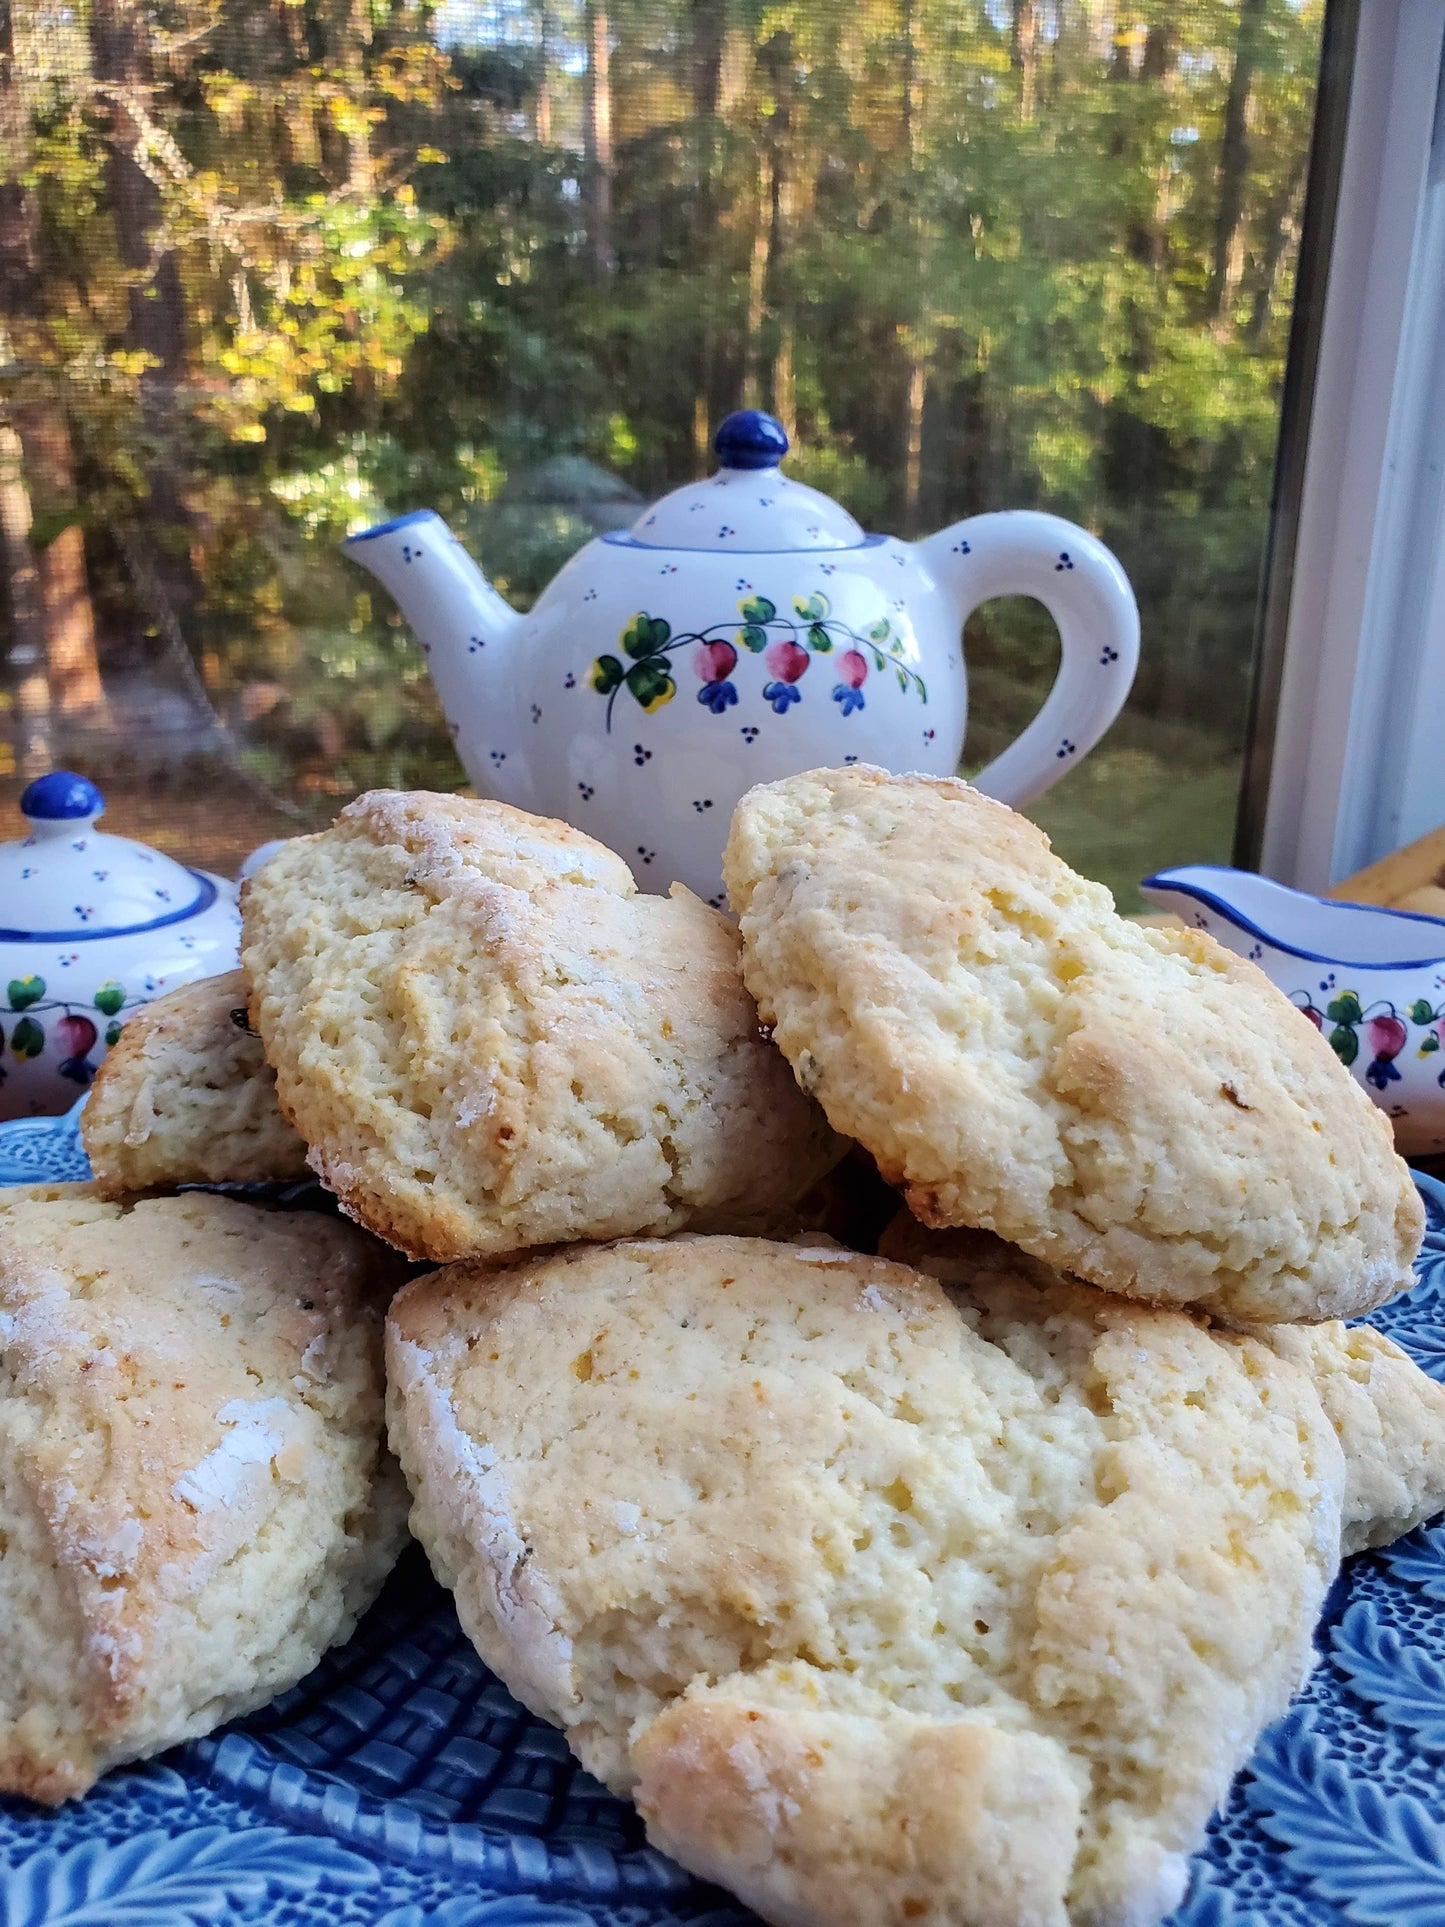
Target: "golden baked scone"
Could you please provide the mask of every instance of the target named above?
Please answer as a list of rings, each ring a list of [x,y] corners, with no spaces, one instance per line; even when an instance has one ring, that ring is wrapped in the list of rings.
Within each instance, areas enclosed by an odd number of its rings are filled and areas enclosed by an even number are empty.
[[[329,1646],[348,1637],[404,1543],[405,1491],[383,1443],[380,1312],[398,1269],[395,1258],[352,1227],[315,1213],[281,1213],[201,1193],[117,1205],[84,1184],[0,1189],[0,1679],[0,1790],[54,1803],[85,1791],[109,1766],[152,1754],[259,1705],[306,1674]]]
[[[1445,1392],[1398,1346],[1374,1329],[1334,1321],[1314,1326],[1260,1325],[1251,1334],[1309,1373],[1344,1450],[1346,1474],[1342,1518],[1342,1552],[1346,1556],[1391,1542],[1445,1509]],[[1014,1318],[1093,1320],[1098,1293],[982,1230],[929,1231],[903,1210],[881,1235],[879,1253],[934,1276],[987,1316],[1005,1302]]]
[[[1345,1452],[1346,1478],[1342,1547],[1346,1555],[1388,1544],[1445,1510],[1445,1388],[1435,1382],[1393,1340],[1370,1328],[1333,1322],[1320,1326],[1259,1328],[1258,1336],[1310,1372]]]
[[[844,1149],[762,1036],[739,970],[737,934],[726,918],[683,891],[666,898],[639,894],[623,860],[577,830],[500,804],[442,795],[375,792],[350,805],[325,834],[291,841],[249,881],[245,894],[243,961],[252,985],[251,1011],[277,1075],[280,1103],[310,1146],[313,1167],[351,1215],[412,1256],[443,1260],[584,1238],[697,1226],[755,1229],[807,1188]]]
[[[481,1655],[530,1708],[561,1725],[586,1767],[639,1805],[653,1843],[785,1926],[1073,1927],[1159,1920],[1182,1896],[1186,1858],[1263,1724],[1281,1712],[1311,1665],[1310,1633],[1338,1559],[1342,1453],[1307,1375],[1248,1336],[1212,1337],[1195,1319],[1094,1292],[1095,1318],[1053,1325],[959,1308],[936,1281],[882,1259],[740,1238],[687,1238],[575,1248],[498,1268],[462,1263],[410,1284],[388,1315],[388,1422],[414,1498],[412,1523]]]
[[[1150,1302],[1187,1305],[1250,1322],[1318,1321],[1367,1311],[1409,1285],[1424,1214],[1385,1119],[1314,1028],[1256,968],[1195,931],[1144,930],[1117,916],[1108,892],[1065,866],[1033,824],[959,780],[896,775],[863,766],[810,772],[749,791],[736,810],[723,868],[742,926],[745,977],[780,1048],[836,1128],[860,1141],[926,1225],[979,1225],[1097,1286]]]
[[[282,1115],[276,1099],[275,1076],[266,1063],[260,1040],[246,1028],[247,984],[240,969],[183,986],[136,1010],[102,1063],[81,1115],[81,1134],[100,1194],[110,1198],[159,1186],[294,1179],[308,1175],[305,1144]]]

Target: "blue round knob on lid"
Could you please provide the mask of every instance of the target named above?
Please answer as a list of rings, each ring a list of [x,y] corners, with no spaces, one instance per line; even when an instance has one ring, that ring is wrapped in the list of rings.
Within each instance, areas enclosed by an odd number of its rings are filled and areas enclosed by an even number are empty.
[[[781,423],[771,415],[758,410],[744,409],[731,414],[722,422],[715,436],[714,449],[724,467],[733,469],[754,470],[777,467],[789,449],[788,436]]]
[[[24,817],[39,821],[57,821],[95,818],[103,812],[105,805],[103,795],[91,781],[73,772],[56,770],[32,781],[21,795],[19,806]]]

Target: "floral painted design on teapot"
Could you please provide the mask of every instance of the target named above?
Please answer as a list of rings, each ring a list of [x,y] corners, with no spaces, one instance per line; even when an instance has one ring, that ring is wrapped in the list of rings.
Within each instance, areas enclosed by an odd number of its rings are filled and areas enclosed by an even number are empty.
[[[974,516],[916,544],[865,532],[839,504],[781,473],[788,437],[773,417],[745,410],[725,420],[715,441],[720,470],[661,499],[627,531],[598,536],[567,563],[525,617],[508,607],[436,514],[419,510],[348,537],[346,550],[391,591],[420,639],[465,770],[480,793],[575,824],[641,866],[649,889],[680,881],[710,901],[722,904],[721,855],[735,803],[747,788],[813,767],[866,760],[892,769],[954,774],[962,754],[968,698],[960,637],[970,611],[996,595],[1032,594],[1053,614],[1061,636],[1060,675],[1033,724],[976,779],[981,789],[1022,807],[1073,766],[1102,735],[1126,699],[1137,662],[1139,627],[1134,597],[1117,559],[1081,528],[1046,514],[1006,512]]]
[[[863,637],[832,616],[828,596],[816,590],[793,599],[795,617],[782,616],[769,598],[750,593],[737,601],[741,623],[730,619],[674,636],[666,619],[640,611],[625,628],[619,644],[631,667],[610,652],[595,658],[588,675],[589,686],[608,699],[607,728],[611,732],[615,697],[625,689],[648,715],[672,700],[677,692],[675,654],[692,649],[691,664],[702,684],[696,699],[719,717],[739,701],[733,676],[748,654],[762,657],[762,699],[780,716],[803,699],[798,685],[814,658],[836,654],[831,695],[846,717],[867,706],[863,688],[869,674],[869,657],[879,676],[891,668],[904,692],[912,691],[926,705],[928,689],[920,672],[890,646],[893,625],[885,615]]]

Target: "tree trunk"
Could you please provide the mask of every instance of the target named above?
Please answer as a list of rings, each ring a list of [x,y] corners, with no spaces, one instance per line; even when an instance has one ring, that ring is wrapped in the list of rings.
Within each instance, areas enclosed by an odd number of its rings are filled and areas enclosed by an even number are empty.
[[[16,491],[6,515],[15,529],[23,525],[23,541],[27,555],[26,574],[33,566],[42,652],[52,697],[63,715],[95,709],[104,703],[81,527],[77,521],[69,424],[61,403],[38,393],[10,406],[11,462],[22,464],[8,486]],[[38,214],[33,193],[18,170],[29,146],[28,117],[16,82],[13,19],[9,0],[0,0],[0,151],[7,169],[0,181],[0,335],[11,358],[39,384],[51,358],[43,326],[44,307],[39,264]],[[34,529],[37,509],[43,533]]]
[[[1014,0],[1011,27],[1011,65],[1019,77],[1019,121],[1027,125],[1034,119],[1037,79],[1037,20],[1033,0]]]
[[[336,157],[332,170],[347,194],[359,200],[371,200],[375,190],[369,124],[365,116],[369,90],[365,60],[371,37],[368,0],[333,0],[334,10],[323,16],[323,39],[327,76],[342,87],[344,112],[342,125],[332,119],[324,145],[333,147]]]
[[[22,449],[32,516],[30,538],[38,576],[47,673],[53,705],[62,717],[100,710],[106,701],[98,662],[94,616],[88,585],[84,541],[75,499],[69,426],[62,409],[49,401],[15,404],[10,413]]]
[[[165,244],[160,191],[136,158],[145,136],[146,101],[153,75],[147,22],[139,0],[92,0],[90,26],[94,70],[108,108],[108,185],[119,259],[130,279],[128,345],[149,358],[140,382],[144,466],[148,493],[148,532],[155,551],[157,583],[172,613],[184,626],[193,615],[200,596],[189,559],[190,519],[183,492],[184,420],[180,400],[187,373],[184,299],[176,253]]]
[[[1219,187],[1208,312],[1216,322],[1223,319],[1237,289],[1242,267],[1242,234],[1245,184],[1249,163],[1248,138],[1248,110],[1254,72],[1259,55],[1266,0],[1241,0],[1235,56],[1227,98],[1220,150]]]
[[[923,421],[926,392],[926,370],[922,359],[915,350],[909,352],[904,459],[904,478],[905,484],[904,517],[905,534],[913,535],[918,523],[921,490]]]
[[[790,314],[780,320],[772,373],[772,413],[780,422],[791,440],[796,440],[795,397],[794,329]]]
[[[917,131],[916,120],[917,55],[914,0],[903,0],[900,24],[902,44],[901,75],[902,94],[901,109],[903,148],[908,171],[911,203],[912,173],[915,164]]]
[[[20,773],[27,778],[46,772],[51,762],[48,727],[49,694],[45,665],[44,620],[38,572],[29,542],[31,517],[19,437],[8,423],[0,418],[0,559],[4,565],[13,636],[10,658],[14,678],[21,730]]]
[[[537,17],[538,49],[538,75],[534,103],[534,134],[539,145],[550,145],[552,141],[552,102],[550,72],[551,44],[552,40],[550,7],[547,0],[540,0]]]
[[[1244,337],[1253,344],[1260,340],[1268,324],[1282,264],[1291,243],[1297,236],[1305,183],[1307,150],[1301,146],[1288,179],[1273,199],[1266,213],[1266,244],[1255,282],[1250,315]]]
[[[718,163],[718,116],[721,94],[722,63],[726,26],[726,0],[690,0],[693,134],[697,143],[696,210],[693,226],[694,249],[705,291],[701,321],[698,379],[693,416],[693,451],[696,473],[706,474],[710,450],[711,420],[716,402],[718,314],[722,281],[717,258],[719,214],[716,175]]]
[[[612,191],[613,169],[609,26],[606,0],[584,0],[587,59],[584,92],[584,156],[586,167],[589,260],[594,278],[603,281],[612,271],[614,263],[612,240]]]
[[[918,140],[916,24],[913,0],[904,0],[903,16],[902,105],[902,131],[907,174],[903,227],[905,253],[913,271],[910,277],[916,305],[914,325],[901,328],[907,371],[903,432],[904,530],[911,535],[918,526],[921,493],[923,420],[927,375],[919,328],[927,298],[928,273],[927,246],[921,237],[917,214],[914,178]],[[1022,16],[1033,22],[1028,0],[1016,0],[1014,23],[1016,45]],[[1032,63],[1027,70],[1030,115],[1032,111]],[[1032,24],[1028,24],[1030,64],[1032,60]]]
[[[772,202],[771,171],[769,157],[765,154],[758,164],[753,230],[749,261],[744,353],[743,406],[756,408],[761,405],[762,394],[763,332],[769,246],[771,229],[770,212]]]
[[[769,404],[791,436],[793,429],[794,370],[791,307],[786,279],[790,247],[790,216],[793,187],[790,168],[794,97],[794,57],[791,33],[782,29],[763,49],[775,104],[768,123],[770,194],[763,282],[766,308],[773,323],[773,350],[769,384]]]

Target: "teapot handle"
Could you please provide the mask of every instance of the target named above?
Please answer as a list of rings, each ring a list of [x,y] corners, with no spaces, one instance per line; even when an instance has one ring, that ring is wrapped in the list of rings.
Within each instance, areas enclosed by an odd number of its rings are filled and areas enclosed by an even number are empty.
[[[921,560],[938,585],[954,596],[961,628],[974,608],[999,595],[1028,595],[1041,601],[1058,626],[1061,644],[1060,670],[1043,706],[1022,734],[972,780],[977,788],[1017,809],[1025,806],[1065,774],[1106,732],[1127,699],[1137,667],[1140,628],[1137,604],[1125,572],[1115,556],[1093,536],[1067,520],[1032,510],[985,513],[956,523],[915,545]]]

